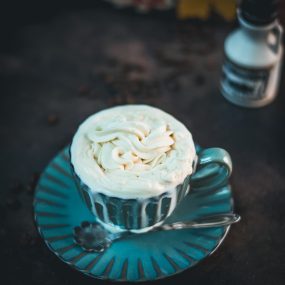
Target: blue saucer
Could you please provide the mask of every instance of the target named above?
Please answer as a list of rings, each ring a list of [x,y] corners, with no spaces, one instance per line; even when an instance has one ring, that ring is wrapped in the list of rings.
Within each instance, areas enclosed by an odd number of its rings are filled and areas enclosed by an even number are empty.
[[[82,201],[73,179],[69,159],[69,150],[65,147],[50,163],[42,174],[36,189],[34,204],[35,219],[40,233],[49,248],[53,252],[63,261],[83,273],[95,278],[106,279],[117,281],[142,281],[159,279],[178,273],[195,265],[215,251],[222,242],[230,227],[219,227],[207,229],[192,229],[163,232],[152,232],[117,241],[103,253],[86,252],[73,241],[73,228],[80,225],[82,221],[94,222],[94,217]],[[191,190],[191,192],[177,208],[173,214],[168,218],[167,222],[189,220],[206,215],[232,212],[233,204],[231,188],[229,184],[214,190],[210,185],[202,190]]]

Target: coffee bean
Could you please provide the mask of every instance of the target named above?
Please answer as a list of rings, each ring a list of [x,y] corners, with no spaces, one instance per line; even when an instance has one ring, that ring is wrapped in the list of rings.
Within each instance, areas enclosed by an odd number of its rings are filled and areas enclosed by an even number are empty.
[[[90,88],[86,85],[81,85],[78,90],[79,94],[79,95],[83,96],[88,94],[89,92],[90,94]]]
[[[110,74],[105,74],[104,77],[105,84],[106,83],[110,84],[114,82],[114,77]]]
[[[54,126],[54,125],[58,124],[59,120],[59,119],[58,115],[54,114],[49,114],[47,118],[47,121],[50,126]]]
[[[217,64],[216,58],[212,56],[213,57],[209,57],[206,62],[206,66],[207,70],[210,70],[211,71],[216,69],[218,65]]]
[[[40,174],[36,172],[34,173],[33,174],[30,182],[26,187],[27,193],[32,195],[34,192],[38,182],[38,180],[40,176]]]
[[[9,197],[6,199],[6,203],[5,204],[8,209],[13,210],[17,210],[21,208],[21,204],[19,200],[17,198],[13,197]]]
[[[132,93],[127,93],[125,99],[126,97],[126,103],[129,104],[134,104],[135,102],[135,98],[130,94]]]
[[[19,241],[20,245],[21,245],[25,246],[30,245],[31,241],[34,238],[28,233],[21,233],[19,237]]]
[[[204,76],[200,74],[198,75],[196,75],[194,79],[194,82],[196,86],[200,86],[205,84],[206,80]]]
[[[145,71],[145,68],[143,66],[135,64],[125,64],[121,66],[121,72],[125,74],[127,74],[131,72],[138,72],[140,73]]]
[[[38,244],[39,240],[39,238],[37,237],[31,237],[29,244],[29,245],[33,246],[37,244]]]
[[[167,89],[170,89],[168,90],[172,92],[176,92],[180,91],[181,88],[180,83],[177,79],[169,81],[166,84]]]
[[[114,106],[119,105],[124,103],[124,100],[122,96],[117,94],[118,95],[115,95],[111,96],[108,100],[108,105],[110,106]]]
[[[24,188],[24,185],[22,183],[18,182],[14,182],[14,183],[9,186],[11,187],[9,187],[12,193],[14,194],[18,194],[22,192],[23,192]]]

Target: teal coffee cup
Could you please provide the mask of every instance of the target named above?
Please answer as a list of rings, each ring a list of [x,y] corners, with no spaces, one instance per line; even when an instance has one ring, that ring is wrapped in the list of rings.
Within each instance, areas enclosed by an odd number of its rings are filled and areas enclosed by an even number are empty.
[[[134,232],[145,232],[163,223],[166,218],[170,216],[180,202],[194,189],[198,191],[202,191],[207,189],[209,184],[213,190],[221,186],[226,183],[232,172],[232,162],[228,152],[220,148],[214,148],[202,149],[196,146],[196,158],[193,164],[193,170],[192,174],[186,176],[183,183],[159,195],[146,198],[130,199],[119,198],[111,195],[107,195],[99,191],[95,191],[86,185],[80,178],[78,174],[74,170],[74,174],[78,189],[84,202],[93,214],[97,221],[101,223],[110,230],[126,230]]]
[[[231,174],[232,168],[231,158],[227,152],[220,148],[214,148],[202,149],[195,146],[190,131],[179,121],[171,115],[155,107],[144,105],[122,105],[103,110],[88,117],[79,127],[74,136],[70,149],[71,163],[80,194],[86,204],[98,222],[100,222],[111,231],[122,230],[137,232],[144,232],[163,223],[166,218],[171,215],[177,206],[191,190],[204,191],[210,184],[212,188],[218,187],[225,183]]]

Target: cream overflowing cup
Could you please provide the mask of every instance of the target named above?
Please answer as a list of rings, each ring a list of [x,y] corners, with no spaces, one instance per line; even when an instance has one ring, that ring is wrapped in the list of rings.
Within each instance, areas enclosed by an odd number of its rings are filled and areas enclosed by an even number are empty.
[[[191,134],[185,126],[172,116],[159,109],[145,105],[126,105],[107,109],[90,116],[80,126],[75,134],[70,148],[71,162],[79,190],[83,199],[96,218],[100,222],[111,231],[128,230],[135,232],[144,232],[162,223],[168,217],[187,194],[192,186],[202,189],[204,185],[210,181],[219,185],[227,180],[231,173],[232,166],[230,157],[225,150],[218,148],[207,149],[197,154]]]

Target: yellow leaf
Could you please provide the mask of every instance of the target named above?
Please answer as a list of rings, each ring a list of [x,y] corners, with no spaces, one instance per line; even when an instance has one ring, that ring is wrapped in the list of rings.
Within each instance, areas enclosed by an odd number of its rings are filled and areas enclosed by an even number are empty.
[[[206,19],[209,17],[210,13],[210,4],[211,0],[179,0],[177,6],[177,15],[179,19],[193,18]]]

